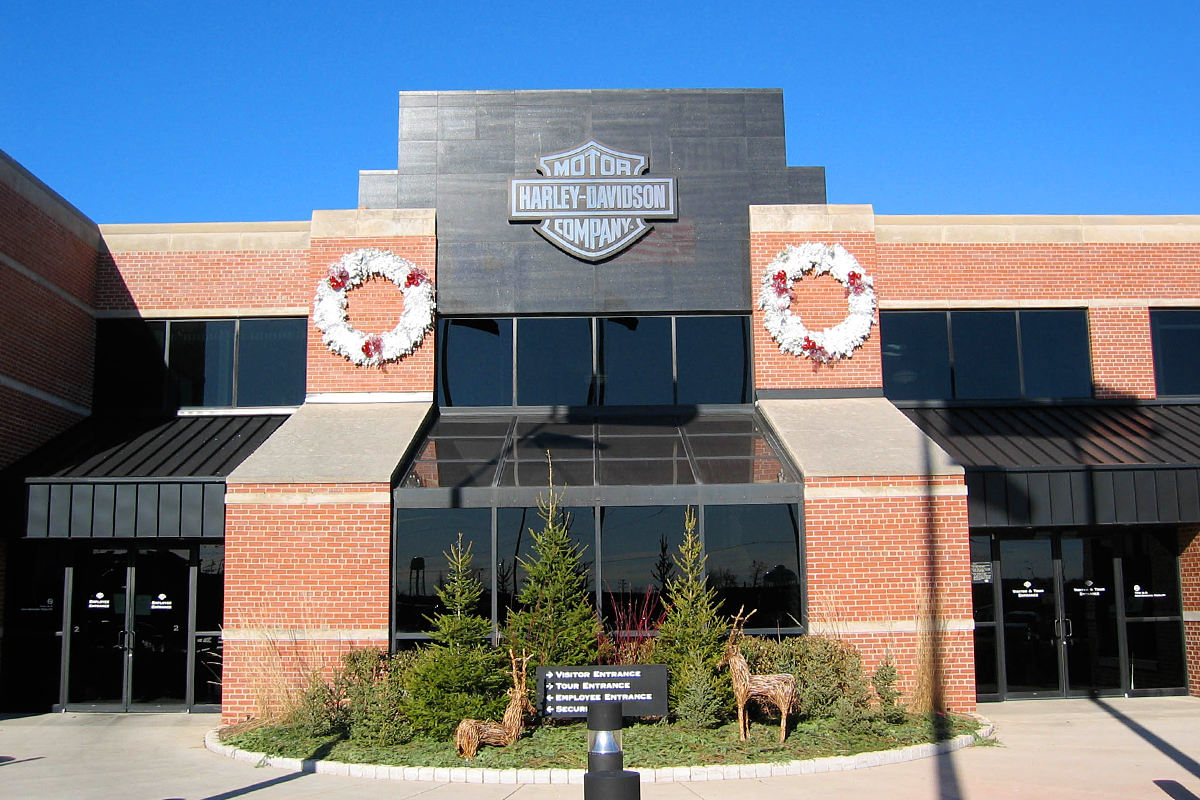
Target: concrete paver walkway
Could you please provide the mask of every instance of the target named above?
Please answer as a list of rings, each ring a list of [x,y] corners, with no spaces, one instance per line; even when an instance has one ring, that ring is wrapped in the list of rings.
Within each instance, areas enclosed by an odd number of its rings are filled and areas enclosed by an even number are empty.
[[[878,798],[898,800],[1021,798],[1095,798],[1200,800],[1200,698],[1174,698],[1026,701],[981,706],[980,711],[996,723],[999,745],[970,748],[936,758],[857,771],[752,780],[644,785],[642,795],[646,800],[720,800],[769,795],[772,800]],[[217,723],[216,716],[152,714],[52,714],[0,719],[0,798],[19,800],[82,798],[133,800],[275,800],[279,798],[415,798],[425,800],[582,798],[582,786],[519,786],[378,781],[259,768],[220,757],[203,749],[203,732]]]

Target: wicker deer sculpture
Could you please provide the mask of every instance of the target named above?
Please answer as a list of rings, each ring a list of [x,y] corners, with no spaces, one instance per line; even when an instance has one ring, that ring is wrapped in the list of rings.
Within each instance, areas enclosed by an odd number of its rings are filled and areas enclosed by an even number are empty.
[[[482,744],[497,746],[507,746],[519,738],[524,729],[525,716],[536,712],[528,697],[526,681],[526,668],[531,656],[523,654],[521,658],[516,657],[513,651],[509,650],[511,663],[513,686],[506,691],[509,699],[502,721],[498,723],[490,720],[463,719],[456,728],[454,737],[458,756],[469,760],[473,758]]]
[[[744,635],[743,629],[746,622],[753,614],[753,610],[744,616],[741,608],[733,620],[721,664],[728,664],[737,705],[740,741],[747,741],[749,736],[749,722],[746,706],[749,699],[756,699],[763,704],[771,704],[778,708],[781,716],[779,739],[780,743],[785,742],[788,716],[795,695],[796,680],[793,674],[769,674],[757,675],[751,674],[747,662],[740,649],[739,644]]]

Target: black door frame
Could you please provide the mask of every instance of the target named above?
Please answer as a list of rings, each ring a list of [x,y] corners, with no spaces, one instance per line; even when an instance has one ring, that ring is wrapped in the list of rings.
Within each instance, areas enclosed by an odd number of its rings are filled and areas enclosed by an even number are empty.
[[[158,540],[152,543],[145,540],[113,540],[109,542],[94,542],[74,548],[63,569],[63,608],[58,700],[53,707],[53,711],[144,712],[182,711],[199,712],[219,712],[219,705],[195,703],[197,639],[202,636],[220,635],[219,631],[196,631],[200,546],[205,545],[223,545],[223,542],[210,542]],[[135,626],[135,604],[138,558],[138,550],[188,550],[186,654],[184,696],[179,703],[140,703],[133,700],[132,686],[134,663],[131,636],[123,641],[121,701],[116,703],[73,702],[69,700],[76,563],[94,550],[99,549],[125,550],[126,573],[124,635],[132,634]]]
[[[994,655],[996,674],[996,691],[976,694],[980,702],[1014,699],[1071,698],[1101,696],[1163,696],[1187,694],[1186,651],[1179,654],[1184,670],[1183,684],[1179,688],[1156,689],[1135,689],[1131,687],[1128,619],[1124,594],[1124,549],[1120,546],[1121,536],[1137,536],[1140,532],[1117,529],[1104,530],[1083,528],[1043,528],[1035,530],[976,529],[971,532],[972,536],[988,535],[990,546],[990,570],[995,616],[990,620],[975,624],[977,628],[991,627],[996,631]],[[1058,666],[1059,686],[1057,691],[1012,692],[1008,690],[1005,623],[1005,600],[1002,589],[1003,575],[1000,554],[1000,541],[1004,539],[1036,538],[1033,534],[1040,534],[1050,539],[1055,599],[1056,632],[1066,614],[1062,560],[1062,541],[1064,537],[1087,538],[1092,535],[1111,535],[1113,565],[1112,569],[1119,670],[1120,686],[1111,690],[1072,689],[1069,680],[1069,655],[1061,637],[1055,644]],[[1178,622],[1182,635],[1183,621],[1182,611],[1179,616],[1138,618],[1138,622],[1153,621]],[[1182,581],[1176,583],[1176,590],[1182,592]],[[1178,572],[1180,559],[1176,554],[1175,563]]]

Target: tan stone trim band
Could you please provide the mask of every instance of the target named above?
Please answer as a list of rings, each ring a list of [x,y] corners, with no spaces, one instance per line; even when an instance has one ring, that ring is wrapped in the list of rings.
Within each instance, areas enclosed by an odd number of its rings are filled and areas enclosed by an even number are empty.
[[[829,636],[904,633],[921,633],[931,628],[925,620],[904,619],[906,620],[877,620],[850,622],[810,622],[809,633]],[[968,618],[942,619],[937,621],[936,629],[945,632],[954,632],[973,631],[975,627],[975,620]]]
[[[968,495],[966,485],[947,485],[913,486],[900,486],[823,487],[804,487],[804,500],[886,498],[956,497]]]
[[[99,226],[105,244],[110,252],[162,252],[307,250],[310,246],[310,221],[278,221],[271,222],[108,224]]]
[[[315,210],[312,215],[311,238],[350,238],[432,236],[436,235],[436,215],[434,209],[352,209],[348,210]]]
[[[1200,610],[1185,610],[1183,613],[1183,620],[1186,622],[1200,622]]]
[[[340,505],[353,504],[390,505],[391,495],[387,492],[305,493],[237,492],[226,491],[225,505]]]
[[[895,300],[879,299],[880,310],[916,310],[1029,308],[1033,309],[1052,308],[1130,308],[1195,307],[1200,306],[1200,297],[1149,298],[1045,299],[1038,298],[1016,299],[1007,297],[979,300],[946,299],[928,300]]]
[[[42,401],[54,406],[85,417],[91,414],[90,408],[77,404],[44,391],[7,376],[0,375],[0,385]]]
[[[1074,243],[1083,244],[1200,243],[1200,215],[1165,215],[1159,216],[1121,215],[880,215],[875,218],[876,241],[887,243]]]
[[[310,394],[306,396],[305,403],[316,404],[397,403],[431,403],[433,399],[433,391],[416,391],[412,392],[337,392]]]
[[[97,316],[97,312],[92,307],[69,292],[55,284],[43,276],[26,267],[3,253],[0,253],[0,262],[29,280],[91,316]]]
[[[875,218],[872,205],[750,205],[749,210],[750,233],[828,232],[875,232]]]
[[[386,643],[389,636],[388,628],[346,629],[273,628],[228,628],[222,631],[221,637],[223,641],[268,641],[272,642],[378,640]]]
[[[227,307],[205,308],[180,308],[174,307],[167,309],[146,308],[100,311],[95,313],[98,318],[186,319],[269,317],[307,317],[311,309],[307,306],[280,306],[278,307]]]

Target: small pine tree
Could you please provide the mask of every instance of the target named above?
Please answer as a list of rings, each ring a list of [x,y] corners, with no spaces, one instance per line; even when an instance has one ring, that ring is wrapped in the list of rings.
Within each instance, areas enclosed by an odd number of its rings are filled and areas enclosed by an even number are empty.
[[[546,665],[583,665],[596,663],[602,631],[600,620],[589,599],[586,573],[581,562],[586,548],[570,539],[570,518],[559,509],[559,497],[551,485],[547,499],[538,502],[539,515],[544,523],[542,532],[531,531],[534,558],[518,560],[527,577],[517,594],[518,609],[510,611],[504,635],[506,645],[515,652],[530,654],[529,668]]]
[[[697,519],[694,509],[688,508],[685,514],[685,533],[674,561],[679,574],[671,579],[666,585],[666,615],[654,647],[655,660],[668,666],[670,682],[669,695],[672,710],[677,710],[688,682],[694,687],[697,680],[696,670],[705,670],[716,679],[718,663],[722,655],[726,625],[719,613],[720,602],[715,589],[709,586],[705,578],[706,556],[696,529]],[[715,681],[719,694],[728,694],[728,681]],[[685,674],[689,676],[689,681],[681,680]]]
[[[481,582],[471,573],[472,545],[463,546],[463,536],[460,531],[457,541],[444,555],[448,563],[448,576],[444,584],[436,589],[438,597],[445,609],[443,613],[427,618],[434,628],[430,635],[436,643],[449,647],[483,646],[491,632],[491,621],[473,612],[484,592]]]
[[[484,590],[469,568],[472,558],[470,545],[464,548],[461,533],[458,540],[445,555],[449,566],[447,580],[436,592],[446,610],[429,619],[435,629],[430,633],[435,643],[421,650],[403,674],[403,697],[400,702],[400,713],[415,734],[442,738],[450,736],[462,718],[494,719],[504,712],[506,677],[501,656],[486,643],[491,629],[490,621],[472,612]]]

